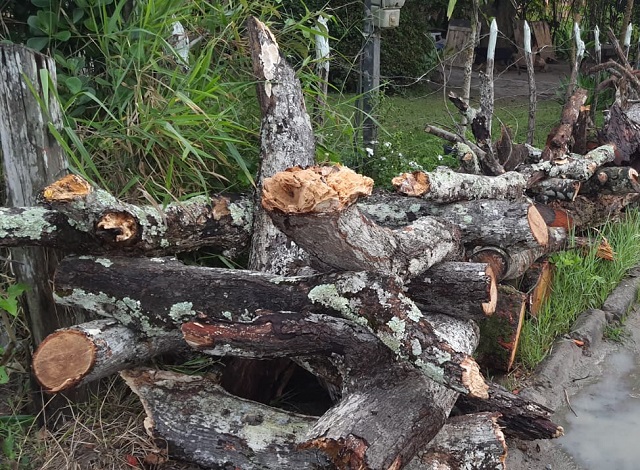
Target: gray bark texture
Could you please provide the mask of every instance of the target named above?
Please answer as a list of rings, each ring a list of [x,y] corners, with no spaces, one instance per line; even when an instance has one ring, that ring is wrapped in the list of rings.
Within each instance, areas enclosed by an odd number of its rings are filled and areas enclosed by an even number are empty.
[[[49,124],[60,130],[62,120],[59,106],[50,88],[56,86],[56,73],[54,60],[20,45],[0,44],[0,138],[3,155],[2,159],[7,193],[7,206],[26,207],[35,206],[37,195],[41,189],[66,173],[68,169],[65,155],[49,130]],[[49,280],[57,261],[57,253],[37,247],[14,249],[12,255],[16,278],[30,287],[25,293],[23,305],[33,341],[36,345],[57,328],[83,321],[75,313],[57,307],[53,301]],[[45,100],[48,95],[47,110],[41,109],[37,99]],[[43,82],[41,72],[52,80]],[[34,96],[30,86],[38,96]]]

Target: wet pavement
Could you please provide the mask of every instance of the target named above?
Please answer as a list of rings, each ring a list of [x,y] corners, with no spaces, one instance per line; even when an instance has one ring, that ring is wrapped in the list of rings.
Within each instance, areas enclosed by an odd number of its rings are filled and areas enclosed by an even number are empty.
[[[540,367],[533,385],[523,391],[522,395],[556,410],[553,420],[565,428],[565,435],[559,439],[527,442],[521,441],[508,442],[509,448],[507,468],[513,470],[640,470],[640,307],[636,302],[624,321],[622,343],[601,339],[606,323],[621,316],[621,311],[587,311],[576,324],[572,336],[576,338],[576,332],[590,344],[590,348],[580,348],[569,338],[559,339],[551,355]],[[633,276],[625,281],[610,298],[618,301],[608,303],[624,309],[635,301],[640,281],[637,268]]]

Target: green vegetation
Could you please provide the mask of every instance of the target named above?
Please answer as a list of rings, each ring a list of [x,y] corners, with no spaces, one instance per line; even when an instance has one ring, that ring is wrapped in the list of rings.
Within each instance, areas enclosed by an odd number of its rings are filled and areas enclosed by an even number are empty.
[[[600,308],[608,295],[616,286],[630,269],[640,263],[640,210],[634,209],[627,213],[623,220],[609,222],[599,231],[592,231],[591,235],[595,241],[606,238],[615,253],[615,261],[608,261],[597,258],[595,248],[586,253],[578,251],[567,251],[553,255],[551,259],[555,266],[551,297],[536,318],[530,318],[525,322],[521,335],[518,356],[520,363],[527,368],[532,369],[548,354],[555,338],[568,332],[579,314],[587,308]]]

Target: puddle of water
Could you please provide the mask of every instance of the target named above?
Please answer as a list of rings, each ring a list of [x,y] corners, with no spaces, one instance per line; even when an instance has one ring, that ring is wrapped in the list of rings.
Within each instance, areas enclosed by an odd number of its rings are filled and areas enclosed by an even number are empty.
[[[639,359],[631,350],[623,350],[613,354],[606,359],[603,375],[597,382],[587,386],[571,399],[571,405],[577,416],[568,409],[564,418],[565,435],[557,441],[580,465],[589,470],[640,470],[640,366]]]

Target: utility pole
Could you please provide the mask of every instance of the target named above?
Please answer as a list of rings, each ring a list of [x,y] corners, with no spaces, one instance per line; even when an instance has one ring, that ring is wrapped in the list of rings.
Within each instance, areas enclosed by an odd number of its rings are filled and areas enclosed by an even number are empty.
[[[364,21],[363,29],[364,39],[363,51],[361,61],[360,89],[361,99],[361,120],[363,132],[363,144],[367,152],[368,156],[372,156],[375,151],[375,146],[377,142],[377,125],[373,113],[376,105],[380,80],[380,29],[374,26],[372,7],[372,0],[365,0]]]

